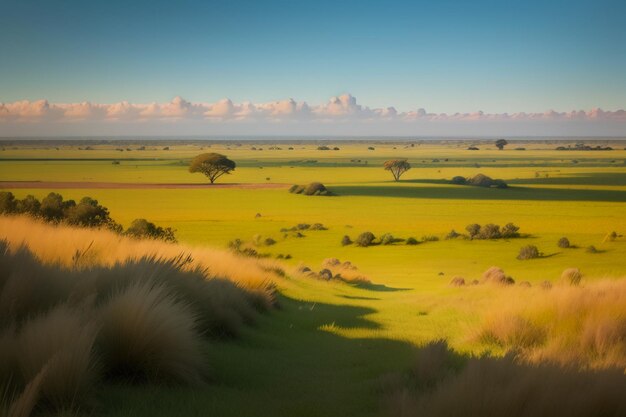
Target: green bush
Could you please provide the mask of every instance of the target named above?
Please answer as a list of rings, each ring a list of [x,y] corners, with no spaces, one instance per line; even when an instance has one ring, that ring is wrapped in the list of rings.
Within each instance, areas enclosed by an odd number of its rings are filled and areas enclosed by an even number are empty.
[[[527,260],[537,258],[541,256],[539,251],[537,247],[533,245],[528,245],[521,248],[517,257],[518,260]]]
[[[446,235],[445,239],[448,240],[455,239],[461,236],[462,235],[458,233],[453,229]]]
[[[409,237],[408,239],[407,237],[406,244],[409,245],[417,245],[419,243],[417,239],[413,237]]]
[[[570,242],[568,238],[567,237],[563,237],[558,240],[557,245],[560,248],[570,248]]]
[[[176,242],[175,233],[173,229],[169,228],[163,228],[154,224],[144,219],[135,219],[124,233],[129,236],[135,238],[145,238],[163,240],[167,242]]]
[[[474,239],[478,236],[479,236],[481,230],[481,226],[478,224],[471,224],[467,226],[466,227],[466,231],[468,232],[470,239]]]
[[[479,239],[497,239],[501,237],[500,227],[498,225],[492,224],[487,224],[483,226],[482,226],[480,230],[480,232],[478,236]]]
[[[380,243],[383,245],[388,245],[392,244],[397,240],[389,233],[384,233],[380,238]]]
[[[508,223],[502,228],[501,235],[504,238],[515,238],[520,236],[519,232],[519,227],[515,225],[512,223]]]
[[[369,232],[365,232],[360,234],[357,238],[355,242],[356,245],[362,247],[367,247],[371,245],[375,239],[375,235],[373,233]]]

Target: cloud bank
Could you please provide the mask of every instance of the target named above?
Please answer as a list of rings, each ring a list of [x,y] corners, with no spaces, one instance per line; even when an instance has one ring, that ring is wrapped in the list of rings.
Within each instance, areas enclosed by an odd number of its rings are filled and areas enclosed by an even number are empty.
[[[626,135],[626,110],[605,111],[600,108],[565,112],[549,111],[541,113],[485,113],[481,111],[470,113],[430,113],[423,109],[401,112],[392,107],[372,108],[359,104],[353,95],[344,94],[319,105],[311,105],[291,99],[262,103],[235,103],[227,98],[214,103],[192,103],[179,96],[166,103],[135,104],[125,101],[111,104],[87,103],[50,103],[46,100],[29,101],[25,100],[0,104],[0,135],[45,131],[60,134],[70,131],[85,134],[106,134],[120,128],[128,129],[128,134],[152,133],[155,128],[166,126],[168,134],[180,130],[181,134],[205,134],[230,132],[236,134],[265,133],[316,134],[367,134],[412,135],[440,133],[449,135],[468,134],[549,134]]]

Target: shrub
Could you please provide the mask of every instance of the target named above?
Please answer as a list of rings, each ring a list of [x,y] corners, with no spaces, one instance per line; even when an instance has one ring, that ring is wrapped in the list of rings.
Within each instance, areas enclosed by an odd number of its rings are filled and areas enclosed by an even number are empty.
[[[561,275],[561,281],[570,285],[575,285],[573,286],[579,285],[583,277],[582,274],[578,268],[568,268],[563,271]]]
[[[408,239],[407,237],[406,244],[409,245],[417,245],[419,243],[417,239],[413,237],[409,237]]]
[[[161,240],[174,243],[176,240],[173,229],[169,228],[163,228],[154,224],[144,219],[135,219],[124,233],[129,236],[135,238],[144,238]]]
[[[529,245],[521,247],[517,258],[519,260],[527,260],[537,258],[541,256],[537,247],[533,245]]]
[[[487,224],[483,226],[482,226],[480,230],[480,232],[478,236],[479,239],[497,239],[501,237],[501,234],[499,226],[494,224]]]
[[[371,245],[375,239],[375,235],[373,233],[369,232],[362,232],[357,238],[355,242],[357,246],[363,247],[367,247]]]
[[[453,228],[445,237],[446,241],[447,240],[455,239],[462,235],[458,234]]]
[[[461,185],[465,185],[467,181],[465,177],[461,176],[456,176],[452,178],[451,182],[452,184]]]
[[[471,224],[467,226],[466,227],[466,231],[468,232],[470,239],[474,239],[475,238],[479,235],[481,230],[481,226],[478,224]]]
[[[319,146],[318,145],[317,150],[330,150],[331,148],[327,146],[323,145],[324,146]]]
[[[384,233],[380,238],[380,243],[383,245],[389,245],[394,243],[395,242],[395,238],[390,234],[388,233]]]
[[[351,244],[353,243],[349,236],[345,234],[341,240],[341,244],[342,246],[346,246]]]
[[[593,245],[591,245],[587,247],[586,250],[587,253],[599,253],[598,249]]]
[[[308,196],[315,195],[319,195],[323,192],[327,191],[326,187],[321,183],[317,182],[313,182],[308,185],[304,190],[304,194]]]
[[[570,248],[570,242],[568,238],[567,237],[563,237],[558,240],[557,245],[560,248]]]
[[[423,235],[421,240],[424,242],[428,242],[439,241],[439,237],[438,237],[434,235],[425,235],[424,237]]]
[[[271,246],[277,243],[273,238],[269,237],[264,240],[264,244],[267,246]]]
[[[333,275],[331,271],[328,269],[323,269],[317,274],[321,277],[320,278],[328,280],[332,279]]]
[[[507,188],[507,184],[503,180],[497,179],[495,180],[483,174],[478,174],[473,177],[468,178],[466,183],[469,185],[484,187]]]
[[[329,230],[323,224],[319,223],[315,223],[310,226],[310,230],[321,230],[319,231]]]
[[[294,193],[300,186],[295,184],[291,186],[288,191],[291,193]]]
[[[501,235],[504,238],[515,238],[520,236],[519,232],[519,227],[515,225],[512,223],[508,223],[502,228]]]

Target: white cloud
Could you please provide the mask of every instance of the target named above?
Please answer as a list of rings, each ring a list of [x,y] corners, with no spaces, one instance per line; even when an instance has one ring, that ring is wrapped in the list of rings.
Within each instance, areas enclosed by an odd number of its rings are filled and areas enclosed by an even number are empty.
[[[333,126],[342,126],[336,130],[342,132],[351,127],[378,125],[383,132],[417,132],[446,131],[436,126],[456,126],[457,132],[480,132],[479,127],[496,126],[508,126],[512,133],[518,133],[517,126],[556,126],[564,132],[566,127],[575,133],[577,126],[591,126],[588,131],[603,131],[601,126],[612,126],[606,131],[626,135],[626,110],[605,111],[601,109],[577,110],[562,112],[551,110],[541,113],[486,113],[479,111],[468,113],[430,113],[422,108],[401,113],[395,107],[372,108],[359,104],[354,96],[346,94],[331,98],[328,102],[318,105],[313,105],[289,99],[260,103],[243,102],[235,103],[228,98],[212,103],[193,103],[177,96],[169,102],[159,103],[133,104],[126,101],[110,104],[103,104],[87,102],[77,103],[50,103],[46,100],[29,101],[24,100],[0,104],[0,135],[9,130],[5,126],[14,126],[13,131],[20,132],[19,125],[27,124],[33,126],[100,123],[109,126],[119,125],[127,127],[135,124],[145,126],[142,122],[151,121],[155,124],[166,121],[176,122],[174,126],[182,126],[194,122],[194,126],[205,125],[218,126],[225,123],[230,126],[245,122],[249,126],[262,124],[276,126],[302,126],[293,130],[314,134],[317,126],[326,126],[316,131],[325,132]],[[369,127],[363,127],[363,132],[370,132]]]

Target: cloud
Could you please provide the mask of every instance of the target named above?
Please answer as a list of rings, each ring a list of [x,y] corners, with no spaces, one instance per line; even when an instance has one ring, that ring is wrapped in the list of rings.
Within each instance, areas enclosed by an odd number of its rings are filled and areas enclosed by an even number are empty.
[[[508,126],[512,133],[520,126],[536,126],[539,132],[539,127],[556,126],[564,132],[568,129],[575,133],[578,126],[587,126],[589,132],[626,134],[626,110],[606,111],[598,108],[587,110],[576,110],[561,112],[551,110],[541,113],[487,113],[480,111],[465,113],[430,113],[423,108],[401,112],[394,107],[372,108],[359,104],[355,96],[345,94],[330,98],[326,103],[315,105],[296,101],[292,98],[262,103],[243,102],[235,103],[228,98],[212,103],[193,103],[177,96],[169,102],[136,104],[125,101],[109,104],[85,102],[77,103],[50,103],[46,100],[24,100],[0,104],[0,126],[14,126],[13,131],[20,132],[19,126],[26,124],[30,126],[41,125],[88,124],[131,126],[135,124],[145,126],[148,120],[159,126],[163,122],[173,122],[177,126],[188,124],[218,126],[222,124],[231,126],[241,124],[247,125],[300,126],[298,131],[315,133],[314,126],[365,126],[362,130],[369,133],[369,126],[381,126],[380,130],[392,134],[396,132],[413,132],[409,126],[420,127],[420,132],[441,131],[436,126],[457,126],[458,132],[482,132],[477,126],[484,126],[484,131],[489,133],[488,126]],[[602,130],[604,125],[611,128]]]

